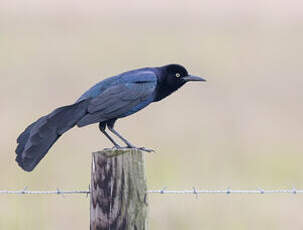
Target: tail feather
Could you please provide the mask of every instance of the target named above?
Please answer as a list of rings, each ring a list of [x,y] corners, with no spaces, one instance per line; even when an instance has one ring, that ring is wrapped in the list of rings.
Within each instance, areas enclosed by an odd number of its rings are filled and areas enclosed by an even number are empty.
[[[52,146],[63,133],[75,126],[76,123],[86,114],[87,110],[88,100],[84,100],[79,102],[72,105],[61,107],[55,110],[51,113],[47,115],[42,117],[35,122],[28,126],[23,133],[21,133],[17,140],[18,145],[16,149],[16,153],[17,155],[16,160],[21,168],[22,168],[26,171],[32,171]]]

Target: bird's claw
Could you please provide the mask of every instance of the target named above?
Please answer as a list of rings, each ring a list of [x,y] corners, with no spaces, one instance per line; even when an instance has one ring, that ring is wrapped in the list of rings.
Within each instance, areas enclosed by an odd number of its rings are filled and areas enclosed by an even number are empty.
[[[155,150],[143,147],[139,147],[131,146],[122,147],[117,145],[118,146],[114,146],[111,148],[105,148],[108,149],[116,150],[121,149],[135,149],[147,152],[155,152]]]
[[[138,149],[136,146],[136,149],[147,152],[155,152],[155,150],[143,147],[139,147]]]
[[[121,149],[122,147],[118,145],[116,145],[111,148],[114,150]]]
[[[144,147],[137,147],[129,143],[127,147],[127,148],[131,148],[143,151],[148,152],[155,152],[155,150],[146,148]]]
[[[117,150],[123,148],[121,146],[117,145],[118,146],[114,146],[110,148],[104,148],[107,150]]]

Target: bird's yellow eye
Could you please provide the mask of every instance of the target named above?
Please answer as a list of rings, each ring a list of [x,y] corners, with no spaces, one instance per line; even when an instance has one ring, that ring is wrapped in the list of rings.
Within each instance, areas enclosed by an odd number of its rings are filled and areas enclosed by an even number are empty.
[[[176,77],[179,78],[181,76],[180,73],[176,73]]]

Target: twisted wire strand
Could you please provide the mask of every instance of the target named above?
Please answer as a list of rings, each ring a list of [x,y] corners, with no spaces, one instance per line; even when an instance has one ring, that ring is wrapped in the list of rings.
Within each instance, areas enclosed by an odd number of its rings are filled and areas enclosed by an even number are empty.
[[[228,194],[226,195],[233,194],[302,194],[303,190],[299,190],[294,187],[290,189],[283,189],[267,190],[259,188],[260,189],[251,189],[253,190],[245,189],[244,190],[238,189],[230,189],[230,188],[218,190],[217,189],[213,190],[197,189],[194,187],[188,190],[167,190],[167,187],[163,187],[162,189],[152,190],[148,190],[148,193],[153,194],[168,194],[166,195],[172,194],[176,195],[187,194],[192,194],[196,196],[203,194]],[[55,194],[53,195],[76,194],[84,194],[88,196],[90,193],[90,189],[86,190],[62,190],[57,188],[56,190],[27,190],[26,186],[23,190],[0,190],[0,194],[21,195],[48,195]]]

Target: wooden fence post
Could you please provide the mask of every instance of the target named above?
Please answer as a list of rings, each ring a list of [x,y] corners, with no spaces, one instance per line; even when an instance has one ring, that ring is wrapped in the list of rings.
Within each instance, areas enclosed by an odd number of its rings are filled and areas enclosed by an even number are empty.
[[[147,195],[147,188],[144,171],[144,157],[141,151],[136,149],[105,149],[92,154],[91,184],[90,189],[91,193],[90,212],[90,229],[93,230],[143,230],[147,229],[147,214],[148,210]]]

